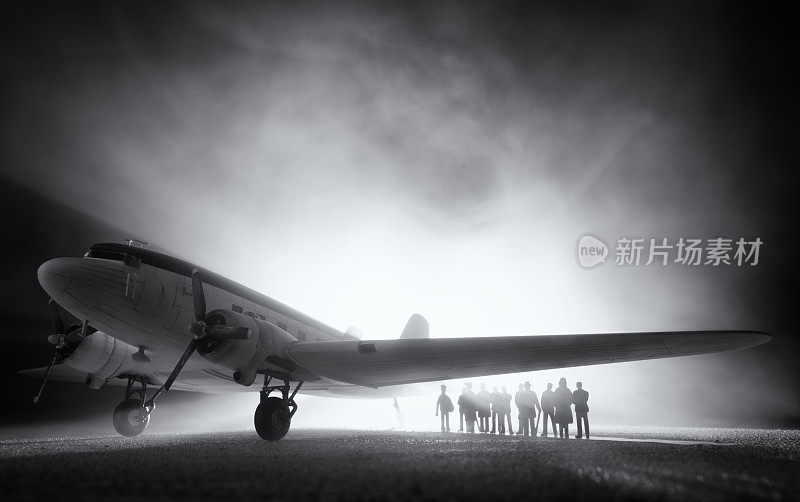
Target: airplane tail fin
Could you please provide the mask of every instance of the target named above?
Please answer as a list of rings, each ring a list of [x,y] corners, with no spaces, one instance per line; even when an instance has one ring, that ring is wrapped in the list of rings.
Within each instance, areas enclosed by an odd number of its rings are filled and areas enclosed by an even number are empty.
[[[429,338],[429,325],[426,319],[419,314],[413,314],[409,319],[399,339],[410,339]]]
[[[345,334],[352,339],[356,339],[359,340],[361,339],[363,335],[363,331],[359,328],[354,326],[349,326]]]

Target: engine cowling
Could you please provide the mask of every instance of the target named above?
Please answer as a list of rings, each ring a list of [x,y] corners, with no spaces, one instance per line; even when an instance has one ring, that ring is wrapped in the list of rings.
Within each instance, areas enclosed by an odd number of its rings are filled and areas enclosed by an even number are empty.
[[[215,310],[206,315],[205,322],[209,325],[222,324],[250,328],[253,336],[245,340],[233,339],[207,339],[197,347],[198,353],[207,360],[233,370],[233,380],[242,385],[248,386],[252,384],[259,370],[271,370],[282,373],[291,373],[295,366],[283,356],[285,347],[290,343],[296,341],[295,337],[271,323],[260,320],[228,310]]]
[[[103,387],[109,378],[135,369],[136,362],[131,358],[139,349],[100,331],[96,331],[84,338],[70,355],[64,360],[64,364],[79,371],[87,373],[86,383],[92,388],[97,389]]]

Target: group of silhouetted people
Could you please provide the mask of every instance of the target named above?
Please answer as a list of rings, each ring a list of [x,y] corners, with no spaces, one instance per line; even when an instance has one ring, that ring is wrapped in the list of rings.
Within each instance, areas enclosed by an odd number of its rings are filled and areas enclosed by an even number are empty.
[[[543,391],[540,403],[535,391],[532,391],[530,382],[521,383],[513,399],[518,411],[518,424],[517,435],[536,436],[539,422],[543,422],[541,437],[548,437],[548,419],[552,425],[553,436],[564,438],[569,438],[569,424],[573,423],[572,404],[577,418],[577,438],[589,438],[588,407],[588,392],[584,390],[581,382],[576,383],[577,388],[574,392],[569,389],[565,378],[560,378],[558,387],[553,392],[551,383],[547,383],[547,390]],[[459,414],[459,432],[475,433],[476,424],[479,432],[495,434],[514,434],[512,426],[511,409],[512,396],[508,393],[506,387],[494,386],[492,392],[486,391],[486,385],[482,384],[479,392],[473,392],[472,384],[468,382],[463,387],[457,402]],[[449,415],[455,408],[450,398],[446,393],[446,386],[441,384],[441,391],[436,406],[436,415],[441,415],[441,432],[450,432]]]

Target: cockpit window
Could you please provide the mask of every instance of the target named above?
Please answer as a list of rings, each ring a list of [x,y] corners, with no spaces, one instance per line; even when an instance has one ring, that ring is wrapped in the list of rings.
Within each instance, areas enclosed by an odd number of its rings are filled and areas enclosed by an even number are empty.
[[[140,259],[134,256],[123,253],[98,249],[92,249],[85,254],[85,257],[119,261],[124,263],[128,266],[136,269],[140,268]]]

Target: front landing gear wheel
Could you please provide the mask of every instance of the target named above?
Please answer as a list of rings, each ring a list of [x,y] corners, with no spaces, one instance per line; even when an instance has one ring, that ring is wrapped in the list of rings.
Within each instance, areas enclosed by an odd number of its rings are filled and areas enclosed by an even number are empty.
[[[140,399],[127,399],[119,404],[115,409],[113,415],[113,421],[116,431],[122,435],[129,437],[139,435],[147,426],[150,418],[143,406]]]
[[[274,441],[282,439],[287,433],[290,427],[290,423],[291,419],[284,399],[277,397],[270,397],[260,403],[255,411],[254,420],[256,430],[258,434],[262,439]]]

